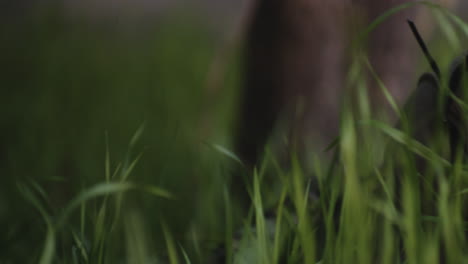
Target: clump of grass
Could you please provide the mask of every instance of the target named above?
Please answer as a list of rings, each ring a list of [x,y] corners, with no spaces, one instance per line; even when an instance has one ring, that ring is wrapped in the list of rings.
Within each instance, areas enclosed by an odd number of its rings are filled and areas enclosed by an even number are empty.
[[[129,157],[111,173],[109,151],[107,147],[105,162],[105,177],[103,182],[84,189],[60,211],[49,213],[44,203],[47,199],[46,192],[34,181],[18,184],[19,190],[27,201],[31,203],[40,213],[46,226],[46,235],[42,250],[37,261],[33,255],[31,260],[41,264],[58,263],[108,263],[111,255],[119,252],[109,253],[110,248],[116,250],[112,238],[115,239],[117,230],[121,230],[123,223],[125,231],[125,237],[127,244],[127,254],[128,263],[146,263],[150,256],[147,252],[145,242],[144,226],[142,222],[142,217],[132,209],[125,206],[123,202],[124,194],[129,191],[137,191],[161,198],[170,199],[174,198],[169,192],[161,188],[149,185],[135,184],[127,180],[138,162],[139,156],[131,161]],[[129,144],[129,154],[143,131],[143,125],[135,134]],[[64,248],[61,253],[58,248]],[[123,215],[124,221],[120,221]]]
[[[438,126],[425,128],[434,136],[423,141],[412,133],[411,125],[415,120],[409,119],[405,121],[405,109],[399,109],[382,82],[376,80],[401,122],[407,122],[406,126],[398,127],[373,120],[366,94],[364,71],[370,71],[374,78],[378,78],[364,56],[358,54],[350,70],[349,87],[356,95],[357,101],[349,101],[345,103],[342,117],[340,139],[335,149],[336,158],[325,172],[317,168],[312,174],[319,178],[320,196],[318,202],[307,199],[308,182],[296,158],[292,159],[292,168],[287,177],[280,177],[284,173],[278,170],[279,178],[283,186],[277,207],[276,221],[278,234],[286,232],[286,236],[267,236],[265,230],[266,217],[260,212],[264,209],[261,200],[261,190],[258,186],[259,176],[254,172],[252,197],[255,214],[255,243],[252,247],[258,247],[258,254],[241,263],[438,263],[463,263],[467,261],[466,224],[464,204],[467,199],[463,197],[467,186],[464,146],[456,146],[457,154],[456,159],[451,159],[448,149],[450,136],[445,123],[434,121]],[[430,2],[420,1],[404,4],[385,13],[373,22],[361,37],[364,38],[387,17],[400,10],[418,4],[430,7],[454,49],[460,46],[454,25],[466,34],[466,24],[443,8]],[[440,78],[440,97],[427,112],[439,110],[438,104],[444,104],[447,99],[449,73],[442,70]],[[284,205],[285,196],[292,201],[293,206],[286,209]],[[464,106],[463,101],[456,97],[457,104]],[[288,228],[278,228],[285,222]],[[279,242],[278,237],[286,241]],[[274,257],[270,258],[269,251]]]

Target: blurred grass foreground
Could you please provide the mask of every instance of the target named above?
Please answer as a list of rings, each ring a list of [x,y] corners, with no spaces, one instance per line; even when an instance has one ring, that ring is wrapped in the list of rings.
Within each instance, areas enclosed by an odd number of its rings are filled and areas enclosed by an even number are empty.
[[[269,150],[261,166],[253,172],[251,193],[253,205],[247,217],[241,218],[226,185],[236,158],[229,150],[231,127],[236,107],[239,70],[235,58],[228,66],[223,91],[214,102],[206,102],[206,77],[215,52],[221,42],[220,30],[199,17],[181,10],[140,21],[123,21],[111,15],[103,19],[64,12],[61,6],[49,8],[35,8],[3,16],[0,31],[1,110],[0,173],[2,180],[0,186],[0,263],[218,263],[225,258],[227,263],[441,263],[464,263],[468,261],[466,235],[466,199],[468,176],[463,157],[450,164],[435,150],[416,143],[404,133],[386,125],[369,121],[366,111],[343,111],[339,145],[333,149],[337,162],[323,163],[318,158],[311,161],[321,197],[309,198],[310,182],[297,158],[292,157],[291,169],[280,168]],[[459,47],[468,26],[441,11],[438,22],[455,47]],[[204,131],[199,124],[208,106],[212,116],[210,143],[199,139]],[[439,48],[434,53],[446,65],[458,49]],[[422,158],[426,164],[423,177],[416,167]],[[269,191],[271,174],[279,188]],[[402,175],[402,182],[396,182],[395,173]]]

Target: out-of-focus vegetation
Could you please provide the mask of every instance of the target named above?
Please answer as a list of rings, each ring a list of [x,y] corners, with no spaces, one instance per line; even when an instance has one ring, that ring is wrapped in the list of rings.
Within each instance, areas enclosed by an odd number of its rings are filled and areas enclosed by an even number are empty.
[[[165,17],[144,26],[116,27],[114,22],[94,22],[49,10],[5,22],[0,27],[0,84],[2,88],[0,124],[0,224],[3,229],[0,239],[0,263],[207,263],[218,254],[217,245],[222,244],[229,263],[402,263],[438,263],[441,258],[448,259],[448,263],[462,263],[466,258],[465,220],[462,215],[466,197],[466,171],[463,158],[449,165],[437,150],[422,147],[392,127],[372,121],[364,100],[358,111],[344,111],[335,161],[327,164],[317,159],[311,161],[321,196],[309,198],[310,183],[296,157],[292,157],[291,168],[279,168],[270,152],[252,176],[253,207],[244,221],[243,235],[239,237],[236,210],[225,183],[232,171],[220,161],[235,156],[222,145],[228,145],[231,120],[235,110],[236,86],[239,82],[235,65],[230,65],[223,90],[213,103],[205,98],[206,74],[220,39],[200,21]],[[451,20],[441,16],[439,25],[452,44],[450,51],[456,53],[459,40]],[[264,195],[271,186],[264,180],[272,174],[280,187],[274,198],[276,205],[272,207]],[[357,73],[348,85],[357,93],[365,93],[364,77]],[[439,48],[434,54],[444,66],[453,58],[446,48]],[[356,60],[350,70],[356,72],[366,71],[365,60]],[[416,159],[426,162],[424,179],[416,168]],[[208,111],[211,129],[205,130],[203,119]],[[264,216],[267,209],[275,215],[275,220]],[[211,133],[207,143],[205,132]],[[397,177],[403,179],[397,187]]]
[[[155,185],[171,191],[177,199],[165,201],[135,192],[131,192],[128,207],[143,212],[149,237],[156,242],[162,240],[159,221],[163,216],[179,241],[197,217],[198,198],[213,190],[213,170],[206,170],[207,160],[216,165],[214,152],[202,139],[200,121],[208,103],[216,107],[211,120],[215,127],[211,129],[221,142],[225,140],[230,110],[233,106],[235,73],[230,74],[222,94],[216,103],[207,102],[205,95],[206,76],[212,59],[220,42],[220,37],[201,20],[178,13],[142,23],[123,25],[114,20],[98,21],[75,16],[69,17],[59,10],[37,10],[26,16],[6,19],[0,27],[0,83],[2,93],[0,101],[0,136],[0,172],[2,179],[0,186],[0,225],[4,228],[0,237],[0,263],[35,263],[44,241],[45,225],[39,214],[19,191],[18,184],[43,186],[49,201],[46,208],[50,215],[58,215],[65,205],[84,188],[105,180],[106,140],[110,155],[110,167],[113,172],[120,164],[120,171],[138,156],[142,154],[129,179],[134,182]],[[143,125],[143,132],[130,151],[129,143],[134,133]],[[92,228],[95,219],[93,215],[87,215],[85,220]],[[61,254],[71,254],[71,248],[61,248]],[[92,236],[92,231],[88,230],[83,236]]]

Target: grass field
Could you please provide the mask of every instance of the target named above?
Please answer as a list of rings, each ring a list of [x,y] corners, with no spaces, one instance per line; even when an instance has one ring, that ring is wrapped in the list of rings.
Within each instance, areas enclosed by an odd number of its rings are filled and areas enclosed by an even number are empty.
[[[108,24],[97,25],[85,20],[69,19],[51,12],[0,26],[1,85],[3,93],[0,100],[0,172],[2,179],[0,186],[0,263],[217,263],[216,257],[225,253],[228,263],[439,263],[468,263],[466,234],[468,173],[461,147],[452,161],[448,157],[448,136],[443,123],[433,129],[434,137],[424,145],[417,142],[407,131],[373,120],[366,100],[344,104],[339,141],[330,151],[335,157],[333,161],[323,161],[320,152],[314,153],[307,167],[293,155],[290,168],[281,168],[268,148],[263,162],[253,171],[249,171],[253,206],[246,216],[241,214],[227,184],[236,169],[242,166],[230,149],[231,128],[236,110],[240,70],[235,56],[229,63],[223,89],[213,102],[206,99],[206,76],[215,51],[222,40],[200,21],[164,18],[152,27],[125,31],[115,30]],[[421,1],[433,14],[440,28],[438,37],[429,44],[440,65],[445,66],[463,50],[468,28],[463,22],[436,6]],[[349,89],[365,98],[364,70],[368,68],[365,58],[357,54],[350,71]],[[210,127],[199,127],[207,110],[210,115]],[[311,197],[310,189],[319,189],[319,197]],[[318,181],[311,183],[309,175],[314,175]],[[368,28],[378,30],[377,23]],[[383,17],[398,10],[389,10]]]

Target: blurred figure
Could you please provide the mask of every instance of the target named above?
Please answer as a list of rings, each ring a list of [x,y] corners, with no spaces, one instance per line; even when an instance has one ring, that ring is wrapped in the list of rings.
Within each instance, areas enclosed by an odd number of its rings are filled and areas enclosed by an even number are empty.
[[[389,9],[408,1],[398,0],[383,0],[379,1],[361,0],[348,2],[338,1],[289,1],[277,0],[263,1],[258,2],[247,33],[245,58],[246,62],[245,84],[242,97],[242,105],[239,119],[237,144],[238,152],[248,165],[254,165],[278,120],[285,120],[292,136],[301,141],[301,148],[311,149],[315,152],[321,152],[338,134],[340,97],[346,85],[345,80],[352,56],[351,51],[352,40],[372,21]],[[418,8],[413,7],[399,12],[382,23],[369,35],[368,54],[372,66],[396,100],[401,105],[414,86],[417,79],[415,68],[421,53],[406,23],[407,18],[425,24],[429,22],[419,20]],[[377,86],[370,84],[369,97],[377,112],[385,111],[387,103]]]
[[[352,58],[351,46],[353,41],[366,26],[380,15],[391,8],[409,2],[402,0],[357,0],[353,1],[273,0],[258,0],[256,4],[246,35],[245,68],[245,81],[243,89],[236,141],[237,153],[248,166],[255,166],[275,127],[282,126],[279,130],[285,134],[288,140],[287,146],[280,147],[280,160],[290,160],[290,150],[298,152],[303,160],[307,152],[324,154],[323,150],[338,136],[340,104],[346,84],[345,80]],[[373,68],[396,100],[401,105],[415,85],[417,78],[415,72],[418,59],[422,57],[418,47],[405,20],[410,19],[421,25],[429,24],[420,15],[417,6],[400,11],[383,22],[368,37],[368,57]],[[375,117],[389,113],[389,107],[378,86],[369,81],[368,93]],[[233,179],[236,191],[246,189],[239,180]],[[272,144],[278,145],[276,138]]]

